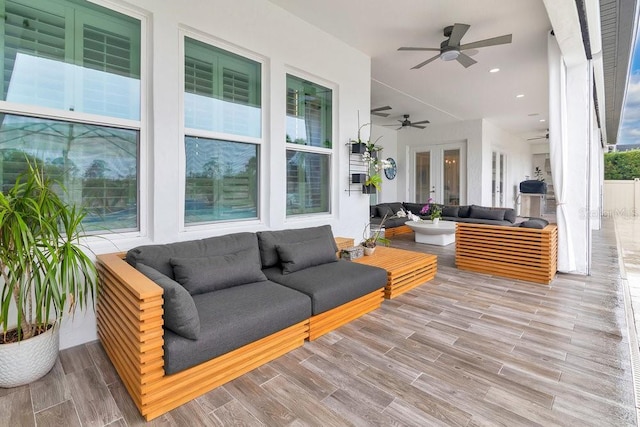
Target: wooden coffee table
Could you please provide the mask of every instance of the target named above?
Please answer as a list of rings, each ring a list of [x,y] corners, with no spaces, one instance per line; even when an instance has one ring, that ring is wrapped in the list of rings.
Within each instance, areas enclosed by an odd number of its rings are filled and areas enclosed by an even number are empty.
[[[437,256],[435,255],[416,252],[393,248],[378,246],[372,256],[364,256],[353,261],[359,263],[379,267],[387,270],[388,280],[384,291],[386,299],[392,299],[434,278],[437,271]]]

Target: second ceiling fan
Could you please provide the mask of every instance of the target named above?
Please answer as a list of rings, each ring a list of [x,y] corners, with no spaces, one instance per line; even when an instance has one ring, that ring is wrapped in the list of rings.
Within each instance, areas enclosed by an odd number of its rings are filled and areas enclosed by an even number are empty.
[[[457,23],[452,26],[445,27],[443,31],[444,36],[448,38],[441,43],[440,48],[422,47],[400,47],[398,51],[433,51],[440,52],[435,56],[411,68],[418,69],[440,58],[445,61],[457,60],[462,65],[467,68],[478,62],[461,51],[465,50],[474,49],[491,46],[512,43],[512,34],[504,35],[465,44],[460,44],[462,38],[466,33],[471,25]]]
[[[421,129],[425,129],[427,127],[421,125],[430,123],[429,120],[425,120],[417,122],[411,122],[409,119],[410,115],[408,114],[403,114],[404,120],[397,120],[400,122],[400,126],[395,130],[399,130],[405,127],[412,127]],[[397,125],[382,125],[385,126],[399,126]]]

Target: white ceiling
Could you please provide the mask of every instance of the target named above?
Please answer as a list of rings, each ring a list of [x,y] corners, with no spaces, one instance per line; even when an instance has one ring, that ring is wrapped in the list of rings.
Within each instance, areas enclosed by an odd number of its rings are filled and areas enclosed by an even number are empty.
[[[363,52],[372,58],[371,108],[390,105],[392,109],[388,118],[371,117],[376,124],[392,124],[404,114],[410,114],[412,121],[428,120],[434,124],[454,123],[458,121],[485,118],[500,127],[524,138],[544,135],[548,123],[538,121],[548,116],[548,88],[546,50],[547,34],[551,26],[542,0],[397,0],[393,2],[386,0],[270,0],[275,4]],[[439,47],[444,38],[443,27],[461,22],[472,26],[462,39],[462,44],[506,34],[513,34],[512,44],[488,47],[466,52],[478,63],[466,69],[456,61],[445,62],[438,59],[418,70],[409,69],[434,55],[438,52],[400,52],[396,49],[401,46]],[[489,73],[489,69],[500,68],[499,73]],[[524,98],[516,98],[516,94],[524,94]]]

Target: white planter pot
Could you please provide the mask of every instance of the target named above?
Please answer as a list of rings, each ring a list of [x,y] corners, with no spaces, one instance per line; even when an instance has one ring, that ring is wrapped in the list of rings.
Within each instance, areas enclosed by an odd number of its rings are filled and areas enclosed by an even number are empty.
[[[41,378],[49,372],[55,364],[59,351],[59,327],[56,326],[37,336],[17,343],[3,344],[0,345],[0,387],[5,388],[15,387],[27,384],[37,380]]]
[[[367,256],[373,255],[374,252],[376,248],[375,247],[371,248],[367,247],[364,247],[364,254]]]
[[[434,218],[433,220],[432,218],[432,222],[434,225],[438,224],[440,219],[438,218]]]

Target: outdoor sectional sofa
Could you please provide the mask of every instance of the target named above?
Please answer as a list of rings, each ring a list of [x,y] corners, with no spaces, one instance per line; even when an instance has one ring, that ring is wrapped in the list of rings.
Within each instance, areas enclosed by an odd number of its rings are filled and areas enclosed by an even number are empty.
[[[439,206],[442,210],[442,219],[457,222],[456,231],[456,266],[461,269],[544,284],[549,284],[557,273],[557,226],[539,218],[517,218],[515,210],[507,208],[484,207],[475,205],[465,206]],[[397,217],[397,212],[402,209],[418,215],[424,204],[406,203],[383,203],[371,207],[371,224],[379,224],[385,215],[389,216],[385,223],[385,236],[392,236],[413,231],[404,224],[409,218]],[[420,217],[426,219],[428,214]]]
[[[239,233],[193,241],[137,247],[126,253],[98,255],[101,286],[97,307],[98,336],[142,416],[150,420],[303,344],[305,339],[312,340],[380,306],[388,274],[383,269],[336,259],[337,247],[329,225],[304,229]]]
[[[517,221],[516,211],[511,208],[502,208],[486,207],[475,205],[455,205],[447,206],[437,205],[441,210],[442,220],[459,222],[491,225],[512,226],[519,226],[523,223]],[[420,203],[398,202],[392,203],[383,203],[370,207],[371,224],[380,224],[385,215],[387,215],[385,222],[385,234],[387,237],[399,234],[413,232],[404,222],[410,220],[406,217],[398,217],[397,213],[401,210],[420,216],[423,219],[428,219],[430,214],[419,214],[424,205]],[[534,226],[533,222],[527,225]]]

